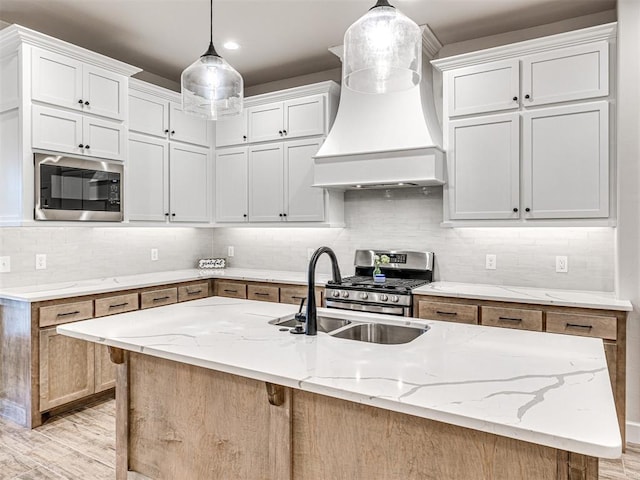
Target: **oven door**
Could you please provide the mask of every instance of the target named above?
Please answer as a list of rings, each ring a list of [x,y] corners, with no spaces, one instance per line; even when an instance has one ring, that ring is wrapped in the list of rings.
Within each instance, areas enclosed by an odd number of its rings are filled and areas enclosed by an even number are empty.
[[[335,308],[365,312],[376,313],[400,316],[411,316],[411,307],[370,304],[361,303],[354,301],[343,301],[326,298],[326,308]]]
[[[81,221],[123,221],[122,194],[123,167],[121,163],[101,160],[89,160],[53,155],[35,154],[35,220]]]

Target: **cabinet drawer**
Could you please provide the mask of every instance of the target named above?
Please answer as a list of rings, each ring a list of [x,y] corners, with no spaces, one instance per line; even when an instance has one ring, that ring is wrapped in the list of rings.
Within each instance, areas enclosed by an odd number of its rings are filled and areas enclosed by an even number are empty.
[[[307,297],[307,287],[303,286],[294,286],[290,287],[284,287],[280,288],[280,303],[293,304],[299,305],[302,299]],[[318,297],[317,292],[316,294],[316,300]]]
[[[93,300],[81,301],[83,302],[68,303],[44,307],[40,307],[39,312],[39,326],[44,327],[57,325],[76,321],[88,319],[93,317]]]
[[[140,296],[141,304],[140,308],[144,309],[175,303],[177,302],[177,288],[173,287],[174,288],[169,288],[150,291],[143,292]]]
[[[462,323],[478,324],[478,306],[474,305],[467,305],[427,301],[418,301],[418,317],[423,319],[440,320]]]
[[[224,282],[220,281],[216,283],[216,295],[219,296],[235,298],[246,299],[247,297],[247,288],[246,284],[233,282]]]
[[[616,317],[597,316],[587,315],[552,312],[547,312],[546,317],[546,332],[595,337],[612,340],[616,340],[617,334],[616,329],[617,325],[617,321]]]
[[[114,314],[127,312],[139,309],[139,301],[137,293],[131,293],[129,294],[121,295],[103,298],[95,300],[95,317],[99,317]]]
[[[520,329],[526,330],[543,331],[542,310],[532,310],[507,308],[489,307],[481,306],[481,321],[482,325]]]
[[[247,285],[247,298],[251,300],[256,300],[279,303],[279,288],[273,286]]]
[[[178,287],[178,302],[198,299],[203,298],[209,296],[209,285],[206,281],[201,283],[193,284],[181,286]]]

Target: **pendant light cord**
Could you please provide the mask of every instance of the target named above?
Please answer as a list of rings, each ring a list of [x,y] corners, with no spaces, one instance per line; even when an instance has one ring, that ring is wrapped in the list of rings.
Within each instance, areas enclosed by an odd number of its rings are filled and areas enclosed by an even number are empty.
[[[219,57],[221,56],[217,53],[213,44],[213,0],[210,0],[210,44],[207,51],[202,55],[202,57],[207,56],[214,56]]]

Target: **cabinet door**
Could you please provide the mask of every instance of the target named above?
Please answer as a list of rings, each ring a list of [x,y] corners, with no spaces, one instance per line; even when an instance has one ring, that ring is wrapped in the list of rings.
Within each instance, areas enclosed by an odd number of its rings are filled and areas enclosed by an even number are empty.
[[[253,222],[275,222],[284,220],[284,209],[283,205],[284,193],[284,178],[283,145],[278,143],[249,148],[249,220]]]
[[[40,406],[40,411],[44,411],[94,393],[94,343],[57,334],[55,327],[40,330],[39,335]]]
[[[285,150],[285,170],[286,174],[285,183],[285,204],[288,221],[324,221],[324,189],[312,186],[314,181],[314,164],[313,157],[321,146],[321,140],[314,140],[286,142],[284,146]]]
[[[248,155],[247,148],[235,148],[216,152],[215,174],[216,222],[246,222],[248,218]]]
[[[551,103],[591,98],[608,95],[608,64],[608,44],[605,40],[597,43],[564,48],[526,57],[522,59],[523,75],[522,91],[523,95],[523,102],[524,107]]]
[[[120,120],[124,120],[126,115],[127,83],[127,77],[116,73],[110,72],[101,68],[89,65],[84,65],[83,72],[83,100],[85,101],[83,108],[84,112]]]
[[[104,158],[119,160],[124,160],[126,156],[125,151],[126,146],[125,139],[126,131],[123,124],[115,121],[106,120],[85,116],[83,118],[83,139],[85,147],[84,154]]]
[[[32,98],[35,100],[82,111],[84,99],[82,95],[83,81],[83,65],[80,61],[55,53],[33,47],[32,54]]]
[[[241,114],[235,116],[227,117],[220,119],[215,122],[216,136],[216,147],[221,147],[235,145],[240,145],[246,143],[248,139],[247,126],[247,111],[243,110]]]
[[[248,130],[250,142],[259,142],[283,138],[283,102],[277,102],[269,104],[248,108]]]
[[[298,99],[290,100],[284,102],[284,127],[283,134],[288,138],[317,135],[321,135],[325,133],[325,117],[324,96],[320,95],[316,95]]]
[[[127,163],[127,174],[125,178],[127,195],[125,205],[128,219],[143,221],[165,221],[169,215],[169,145],[167,141],[134,134],[129,134],[129,153]]]
[[[115,387],[116,371],[116,365],[111,362],[108,346],[99,344],[95,344],[94,348],[95,350],[95,355],[94,359],[95,363],[95,384],[94,391],[96,393]]]
[[[519,61],[514,59],[466,67],[446,72],[444,79],[446,92],[444,92],[445,98],[448,98],[448,113],[449,117],[496,111],[510,110],[519,108]]]
[[[523,179],[525,216],[529,218],[568,218],[607,217],[609,212],[608,206],[609,192],[608,129],[608,101],[580,105],[542,109],[523,113]]]
[[[129,93],[129,130],[154,136],[163,138],[167,138],[169,131],[169,102],[165,100],[146,93],[130,90]]]
[[[208,149],[176,145],[171,145],[169,169],[170,175],[170,218],[172,222],[210,222],[210,197],[209,192],[210,180],[209,153]]]
[[[517,113],[453,121],[449,125],[449,148],[447,153],[448,183],[447,187],[450,215],[452,219],[506,219],[519,217],[519,117]]]
[[[209,146],[209,130],[211,126],[207,120],[201,117],[183,112],[179,104],[170,103],[170,139],[172,140],[204,146]]]
[[[32,120],[33,124],[32,139],[33,148],[37,148],[59,152],[81,154],[85,153],[82,147],[84,145],[82,137],[83,125],[83,115],[58,109],[39,106],[33,106],[32,111]]]

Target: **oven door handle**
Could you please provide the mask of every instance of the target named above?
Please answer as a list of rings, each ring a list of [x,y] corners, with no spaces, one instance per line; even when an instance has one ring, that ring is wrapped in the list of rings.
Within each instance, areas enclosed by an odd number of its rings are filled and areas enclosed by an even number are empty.
[[[378,313],[394,315],[401,315],[408,316],[408,307],[396,306],[386,306],[348,302],[337,301],[329,299],[326,299],[326,308],[335,308],[360,311],[374,313]]]

